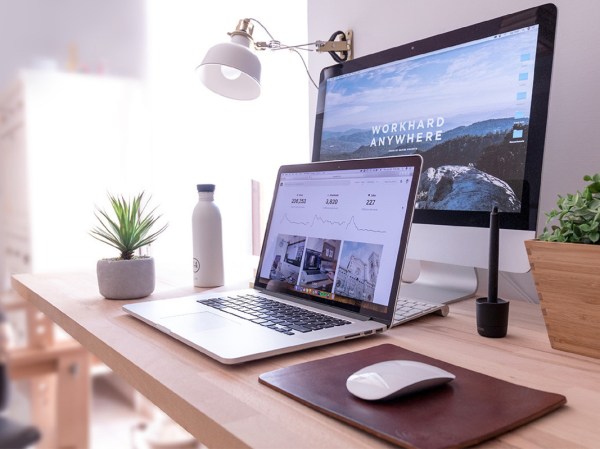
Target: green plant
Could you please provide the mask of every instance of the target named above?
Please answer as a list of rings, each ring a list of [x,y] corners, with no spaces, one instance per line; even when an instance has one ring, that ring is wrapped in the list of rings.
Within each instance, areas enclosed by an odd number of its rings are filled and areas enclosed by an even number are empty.
[[[130,199],[126,199],[122,196],[108,195],[112,208],[114,218],[104,210],[98,209],[94,214],[101,224],[93,228],[90,233],[94,238],[115,248],[120,252],[120,259],[128,260],[134,258],[134,251],[155,241],[159,234],[167,228],[166,224],[156,231],[151,233],[153,227],[162,215],[155,216],[156,207],[146,213],[146,208],[150,199],[144,201],[144,191]]]
[[[586,175],[583,179],[589,183],[582,192],[560,196],[557,201],[557,207],[546,214],[547,218],[546,226],[539,238],[547,241],[592,244],[600,244],[600,172],[592,176]],[[553,220],[557,220],[559,225],[552,225],[548,230],[548,226]]]

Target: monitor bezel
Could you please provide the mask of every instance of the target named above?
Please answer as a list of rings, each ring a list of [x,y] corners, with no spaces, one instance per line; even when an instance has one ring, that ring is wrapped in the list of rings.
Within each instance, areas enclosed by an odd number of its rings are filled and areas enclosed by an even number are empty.
[[[364,56],[339,64],[327,67],[321,70],[315,120],[312,160],[319,162],[326,93],[327,80],[332,77],[343,75],[454,46],[534,25],[539,25],[534,73],[531,108],[525,167],[521,201],[522,205],[521,213],[501,213],[499,217],[500,228],[535,231],[537,226],[542,167],[544,149],[556,26],[557,10],[555,4],[545,4],[540,6],[501,16],[496,18]],[[415,209],[414,223],[460,226],[489,227],[489,211],[468,211]]]

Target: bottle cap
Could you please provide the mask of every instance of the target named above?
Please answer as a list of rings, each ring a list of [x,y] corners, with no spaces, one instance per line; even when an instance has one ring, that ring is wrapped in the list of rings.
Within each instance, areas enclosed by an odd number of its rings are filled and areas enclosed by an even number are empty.
[[[197,184],[197,191],[200,192],[214,192],[215,190],[215,185],[213,184]]]

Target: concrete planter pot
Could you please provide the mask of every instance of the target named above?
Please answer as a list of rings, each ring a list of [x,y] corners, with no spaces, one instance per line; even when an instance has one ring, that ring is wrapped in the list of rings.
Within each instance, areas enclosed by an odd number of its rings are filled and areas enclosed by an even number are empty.
[[[111,259],[102,259],[97,262],[97,275],[99,291],[106,299],[136,299],[145,297],[149,295],[154,291],[155,285],[155,274],[154,259],[150,257],[140,257],[131,260]]]
[[[530,240],[525,242],[550,342],[553,348],[596,358],[600,358],[600,269],[600,245],[550,242],[535,240]]]

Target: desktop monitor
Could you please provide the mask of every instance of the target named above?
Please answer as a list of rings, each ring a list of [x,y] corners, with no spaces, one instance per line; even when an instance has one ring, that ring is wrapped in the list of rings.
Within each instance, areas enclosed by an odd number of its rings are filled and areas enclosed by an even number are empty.
[[[402,294],[444,303],[472,295],[477,289],[476,268],[488,268],[488,229],[491,209],[495,206],[499,208],[500,238],[499,270],[524,274],[530,269],[523,241],[536,236],[539,196],[557,13],[555,5],[546,4],[324,68],[321,73],[315,125],[313,160],[334,160],[419,153],[424,160],[407,257],[422,262],[418,280],[402,286]]]

